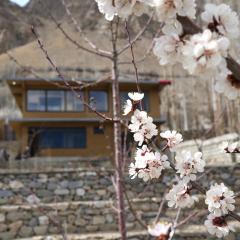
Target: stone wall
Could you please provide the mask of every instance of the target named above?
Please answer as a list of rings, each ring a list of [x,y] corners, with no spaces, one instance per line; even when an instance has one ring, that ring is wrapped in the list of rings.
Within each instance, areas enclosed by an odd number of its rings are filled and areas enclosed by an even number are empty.
[[[0,239],[8,239],[23,238],[35,236],[44,236],[53,234],[70,233],[78,234],[102,232],[112,232],[117,231],[117,226],[116,213],[112,206],[114,202],[106,201],[86,202],[68,202],[33,205],[23,205],[1,206],[0,209]],[[152,222],[155,218],[159,207],[160,199],[148,199],[134,200],[132,205],[140,219],[147,223]],[[126,218],[127,224],[127,229],[130,231],[143,230],[144,228],[138,223],[133,215],[132,215],[127,208],[127,214]],[[174,219],[176,211],[168,208],[164,210],[163,214],[161,216],[161,220]],[[199,219],[193,219],[190,223],[194,225],[203,224],[205,217],[203,213],[199,223]],[[199,195],[200,202],[197,206],[199,209],[203,207],[203,199]],[[189,215],[189,211],[181,212],[181,217],[185,217]]]
[[[28,172],[28,171],[19,173],[18,170],[14,171],[0,170],[0,205],[13,204],[26,204],[30,195],[36,195],[42,203],[62,202],[71,201],[94,201],[114,199],[115,194],[111,179],[114,171],[108,170],[100,170],[96,171],[87,169],[68,169],[66,170],[59,170],[48,172]],[[130,180],[129,176],[125,176],[125,187],[131,198],[139,196],[144,197],[159,197],[164,191],[163,185],[169,185],[172,178],[171,172],[165,171],[160,180],[153,180],[151,184],[145,183],[139,179]],[[236,165],[235,167],[219,167],[215,169],[214,167],[208,167],[209,174],[203,177],[202,180],[203,184],[207,184],[212,181],[222,182],[223,181],[235,191],[239,192],[240,180],[240,165]]]
[[[113,172],[110,170],[68,169],[62,170],[39,172],[22,172],[1,170],[0,179],[0,239],[12,239],[36,236],[43,236],[53,234],[60,234],[63,232],[74,234],[79,234],[112,231],[117,231],[116,217],[116,213],[114,209],[114,190],[110,179]],[[149,184],[137,179],[131,181],[127,175],[125,179],[127,192],[138,217],[140,219],[149,224],[156,216],[161,198],[166,186],[170,184],[170,172],[166,171],[162,178]],[[240,179],[240,166],[232,167],[207,168],[208,182],[205,176],[200,179],[205,186],[214,181],[219,182],[223,181],[235,191],[239,193]],[[144,230],[127,207],[127,228],[132,231]],[[165,219],[174,218],[177,212],[173,209],[165,209],[161,219]],[[205,216],[191,222],[191,224],[203,224]],[[197,206],[199,210],[205,206],[200,195],[200,201]],[[187,216],[188,212],[182,212],[181,217]],[[32,196],[36,196],[33,201]]]

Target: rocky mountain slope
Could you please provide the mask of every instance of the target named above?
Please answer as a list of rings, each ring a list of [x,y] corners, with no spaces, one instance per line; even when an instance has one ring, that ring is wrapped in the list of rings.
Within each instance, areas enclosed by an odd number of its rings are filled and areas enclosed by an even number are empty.
[[[0,0],[0,33],[3,33],[2,41],[0,37],[0,54],[12,48],[23,45],[33,40],[33,36],[30,29],[32,25],[38,26],[38,30],[44,30],[52,23],[51,14],[61,23],[66,23],[70,21],[66,14],[64,7],[61,0],[48,0],[44,1],[40,0],[30,0],[26,7],[22,8],[8,0]],[[100,30],[105,28],[108,23],[98,11],[95,1],[86,1],[64,0],[78,22],[84,30]],[[146,16],[137,19],[135,18],[131,19],[131,30],[137,32],[146,21]],[[147,35],[152,35],[151,30],[147,31]],[[153,24],[150,28],[153,28],[157,25]]]

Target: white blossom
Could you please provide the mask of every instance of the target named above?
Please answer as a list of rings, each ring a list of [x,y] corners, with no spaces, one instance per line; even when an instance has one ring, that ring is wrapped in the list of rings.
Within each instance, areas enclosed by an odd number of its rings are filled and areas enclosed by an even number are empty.
[[[173,35],[164,35],[159,38],[155,39],[155,44],[153,50],[153,52],[158,58],[160,65],[166,65],[168,64],[173,65],[178,62],[181,62],[182,56],[182,51],[183,43],[179,36],[175,34],[171,34]]]
[[[155,0],[155,5],[157,9],[157,13],[159,21],[163,22],[167,22],[172,19],[176,18],[177,14],[181,16],[187,16],[190,18],[195,18],[196,12],[196,7],[195,0]]]
[[[142,124],[145,124],[147,121],[147,112],[138,110],[137,108],[134,112],[134,114],[131,118],[131,124],[129,124],[128,128],[129,128],[131,132],[137,132]]]
[[[228,235],[230,231],[234,231],[232,224],[227,222],[224,216],[220,216],[218,217],[213,214],[209,214],[207,219],[204,223],[209,233],[218,237],[218,238],[222,238],[227,236]]]
[[[133,107],[132,101],[128,99],[125,103],[123,107],[123,115],[127,115],[132,111]]]
[[[129,93],[128,94],[129,98],[135,102],[137,102],[141,101],[144,97],[144,93],[135,92],[131,92]]]
[[[228,5],[224,4],[217,5],[209,3],[205,5],[205,11],[202,13],[201,17],[204,22],[207,23],[208,28],[212,31],[213,31],[222,36],[226,36],[230,39],[234,39],[238,38],[240,33],[239,28],[239,19],[237,13],[233,11],[232,10]]]
[[[168,158],[166,155],[162,155],[158,152],[156,152],[150,151],[146,145],[143,145],[142,148],[138,148],[136,152],[135,161],[135,163],[131,163],[129,169],[129,174],[131,177],[133,179],[138,176],[138,178],[142,178],[145,181],[156,178],[156,179],[160,177],[161,174],[163,169],[168,168],[170,165],[168,161],[167,162]]]
[[[137,109],[134,111],[134,115],[131,118],[131,122],[128,127],[130,130],[130,131],[134,133],[134,140],[139,143],[137,144],[140,146],[143,144],[144,140],[150,140],[152,137],[157,135],[158,133],[158,131],[155,124],[153,122],[153,118],[149,117],[145,111],[141,111]]]
[[[158,237],[166,237],[166,239],[169,235],[171,231],[172,225],[172,223],[162,222],[157,222],[157,223],[149,225],[148,226],[148,232],[151,236]]]
[[[215,90],[219,93],[223,94],[228,98],[231,100],[233,100],[240,96],[240,88],[237,87],[237,84],[235,87],[233,76],[230,71],[226,70],[228,71],[221,71],[216,75],[215,80]]]
[[[223,183],[219,184],[216,184],[212,185],[208,191],[206,193],[206,198],[205,202],[208,206],[208,210],[216,216],[221,216],[227,214],[228,214],[229,211],[233,211],[235,208],[235,206],[233,204],[235,203],[234,196],[234,192],[229,190]]]
[[[196,180],[196,174],[199,172],[204,172],[205,162],[202,158],[202,154],[201,152],[197,152],[192,156],[191,152],[189,151],[185,151],[185,150],[180,153],[177,153],[176,158],[175,156],[177,173],[179,173],[181,178],[187,183],[187,182]]]
[[[106,20],[111,21],[112,21],[114,17],[116,14],[116,9],[113,5],[112,2],[113,4],[112,0],[94,0],[97,2],[99,11],[103,14],[105,15]]]
[[[219,145],[219,150],[220,148],[221,152],[225,152],[225,153],[227,152],[232,153],[236,150],[238,149],[238,142],[228,143],[230,142],[225,141],[223,142]]]
[[[195,196],[191,196],[190,194],[190,190],[188,186],[185,182],[181,181],[179,181],[178,184],[174,185],[173,187],[166,196],[166,200],[168,201],[168,205],[169,207],[182,208],[189,208],[193,206],[194,202],[198,200]]]
[[[165,24],[162,29],[163,34],[168,35],[177,34],[175,35],[181,36],[183,33],[183,28],[180,22],[176,19],[172,19],[165,23]]]
[[[99,11],[103,14],[105,15],[106,20],[111,21],[113,20],[114,16],[118,16],[121,18],[125,18],[129,17],[132,13],[136,14],[138,16],[145,12],[148,5],[152,5],[146,0],[94,0],[97,2]]]
[[[190,41],[187,41],[183,48],[183,53],[184,57],[183,66],[190,74],[199,75],[203,74],[206,75],[214,73],[215,74],[218,70],[218,68],[223,68],[221,67],[226,66],[226,62],[225,58],[227,55],[227,51],[229,47],[229,40],[225,37],[215,38],[213,33],[207,29],[202,33],[196,34],[191,37]]]
[[[173,131],[167,130],[167,131],[160,133],[160,136],[165,139],[167,140],[167,144],[170,149],[174,148],[176,146],[183,141],[182,135],[176,131],[174,129]]]

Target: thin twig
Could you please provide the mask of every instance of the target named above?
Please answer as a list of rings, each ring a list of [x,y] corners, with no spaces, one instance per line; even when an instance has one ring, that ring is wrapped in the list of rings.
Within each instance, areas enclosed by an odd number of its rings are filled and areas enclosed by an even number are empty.
[[[160,207],[159,207],[157,215],[154,221],[156,223],[157,223],[159,219],[163,209],[164,205],[166,201],[165,196],[167,192],[167,190],[166,190],[163,195],[163,197],[160,204]]]
[[[42,80],[60,88],[65,89],[70,89],[65,84],[63,85],[55,81],[52,81],[45,77],[39,74],[31,67],[25,66],[20,63],[11,53],[7,52],[6,53],[6,54],[12,62],[13,61],[18,67],[19,65],[20,69],[31,74],[37,79]],[[80,90],[94,86],[95,86],[100,83],[106,81],[111,80],[111,75],[107,75],[103,77],[95,81],[96,82],[91,83],[75,82],[75,81],[73,82],[79,85],[80,86],[71,86],[76,90]]]
[[[104,50],[101,49],[96,46],[86,35],[81,28],[75,17],[74,17],[66,3],[65,0],[61,0],[62,4],[63,5],[68,16],[71,20],[71,21],[73,24],[75,28],[80,34],[83,38],[86,43],[99,54],[105,54],[111,56],[111,52]]]
[[[55,65],[53,61],[50,57],[48,53],[38,35],[36,31],[32,25],[32,32],[34,35],[42,52],[43,52],[47,60],[58,75],[59,78],[63,81],[66,86],[67,87],[71,90],[74,95],[79,98],[88,109],[92,111],[100,117],[107,121],[115,122],[114,121],[114,119],[110,117],[106,116],[106,115],[101,113],[92,107],[89,103],[85,102],[81,95],[75,91],[75,89],[66,81],[64,77],[61,73],[57,66]]]
[[[151,22],[153,18],[154,14],[154,11],[149,18],[146,24],[145,25],[139,32],[131,42],[131,43],[126,44],[123,48],[118,51],[117,54],[119,55],[121,54],[133,45],[136,41],[138,41],[143,34],[144,34]]]
[[[207,210],[202,210],[204,211],[196,211],[191,214],[184,219],[178,223],[177,224],[175,228],[178,228],[182,226],[192,219],[193,218],[194,218],[206,212],[207,214]]]
[[[151,54],[155,43],[155,38],[159,37],[159,36],[161,32],[161,25],[159,29],[153,38],[153,41],[152,39],[151,43],[145,53],[142,57],[134,61],[137,63],[140,63],[145,61],[147,57]],[[119,65],[127,65],[133,63],[130,61],[121,61],[120,60]]]
[[[126,191],[127,190],[124,190],[124,194],[128,204],[129,208],[129,209],[139,224],[146,229],[148,228],[147,224],[144,223],[137,215],[136,211],[134,210],[130,200]]]
[[[58,22],[49,9],[44,5],[42,1],[40,1],[40,3],[48,13],[48,14],[53,22],[60,31],[65,37],[68,40],[79,49],[89,53],[92,54],[100,56],[106,58],[111,59],[111,55],[105,54],[107,53],[102,53],[95,50],[92,50],[86,47],[85,47],[78,42],[69,35],[63,28],[59,22],[58,24]]]
[[[136,80],[137,89],[139,93],[141,93],[141,89],[139,84],[139,80],[138,71],[135,60],[135,55],[133,49],[133,44],[131,40],[130,33],[128,28],[128,24],[126,19],[125,22],[125,27],[127,34],[130,47],[131,54],[132,58],[132,63],[134,67]],[[142,101],[140,101],[140,106],[141,110],[143,110]]]

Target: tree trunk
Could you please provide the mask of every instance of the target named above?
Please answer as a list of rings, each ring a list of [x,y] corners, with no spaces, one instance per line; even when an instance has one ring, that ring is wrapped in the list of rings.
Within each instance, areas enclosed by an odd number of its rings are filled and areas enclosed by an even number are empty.
[[[123,189],[123,156],[122,152],[121,131],[121,125],[120,121],[121,117],[121,112],[119,94],[118,72],[117,59],[118,57],[116,53],[116,42],[113,38],[112,45],[113,43],[113,48],[112,71],[112,88],[113,108],[114,130],[114,149],[115,165],[115,169],[116,193],[117,203],[118,215],[118,219],[119,231],[121,235],[121,240],[127,240],[126,236],[125,215],[124,198]]]

